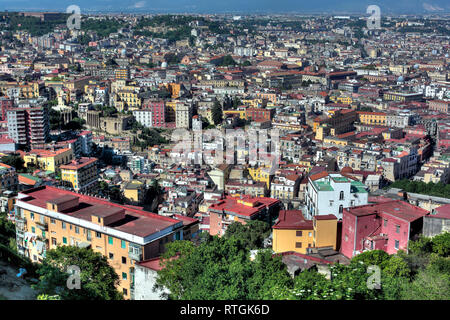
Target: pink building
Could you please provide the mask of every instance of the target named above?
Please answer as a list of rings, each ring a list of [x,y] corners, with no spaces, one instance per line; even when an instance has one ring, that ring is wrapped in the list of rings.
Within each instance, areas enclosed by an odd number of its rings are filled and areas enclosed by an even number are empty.
[[[152,126],[155,127],[165,127],[166,121],[166,110],[164,101],[160,101],[146,100],[143,105],[143,109],[150,109],[152,113]]]
[[[408,251],[408,241],[417,237],[422,232],[423,222],[423,217],[429,213],[425,210],[400,200],[392,200],[344,209],[342,225],[342,232],[341,251],[346,257],[350,258],[362,252],[370,250],[382,250],[390,254],[394,254],[399,250]]]

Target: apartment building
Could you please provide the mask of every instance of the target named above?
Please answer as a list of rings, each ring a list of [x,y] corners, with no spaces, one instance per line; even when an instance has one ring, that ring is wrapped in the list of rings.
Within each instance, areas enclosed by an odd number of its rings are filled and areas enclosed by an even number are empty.
[[[50,131],[48,111],[45,107],[25,107],[21,108],[14,108],[7,110],[7,116],[8,136],[18,144],[29,146],[42,146],[48,141],[49,137],[49,129]]]
[[[12,167],[6,164],[0,163],[0,194],[4,191],[16,191],[18,188],[19,182],[17,173],[14,167]]]
[[[15,213],[17,244],[19,253],[28,257],[34,262],[38,263],[42,262],[47,250],[54,249],[58,246],[67,245],[89,248],[104,255],[119,276],[120,280],[118,287],[126,299],[134,299],[134,269],[136,263],[157,257],[163,252],[165,244],[171,241],[183,239],[183,221],[112,203],[106,200],[79,194],[49,186],[43,186],[19,193],[15,207]]]
[[[143,109],[139,110],[135,110],[133,111],[133,115],[135,118],[137,122],[138,122],[145,127],[149,128],[152,127],[153,123],[152,118],[152,111],[147,109]]]
[[[280,200],[271,198],[244,196],[242,195],[238,197],[225,196],[216,203],[212,204],[208,209],[210,225],[210,234],[220,236],[224,235],[228,225],[234,222],[239,222],[245,224],[249,221],[258,219],[263,220],[269,220],[271,217],[276,215],[280,205]]]
[[[77,192],[85,192],[91,190],[97,186],[97,182],[99,177],[97,167],[97,158],[83,157],[79,159],[73,160],[68,164],[60,166],[61,172],[61,180],[66,182]]]
[[[338,219],[342,219],[342,215],[345,208],[368,204],[368,194],[367,187],[359,181],[356,181],[348,177],[338,173],[331,173],[323,172],[323,173],[308,177],[308,182],[306,190],[306,206],[307,210],[305,214],[308,219],[312,219],[314,216],[331,214],[335,215]]]
[[[183,128],[190,129],[192,125],[192,112],[193,112],[191,103],[187,102],[188,103],[177,103],[176,106],[176,127],[179,128]]]
[[[358,116],[358,119],[360,123],[370,125],[382,125],[382,126],[386,125],[387,114],[386,113],[378,112],[369,112],[359,111],[357,112]]]
[[[415,240],[422,231],[423,221],[423,217],[429,213],[425,210],[400,200],[393,200],[350,208],[346,208],[343,215],[342,230],[341,251],[346,257],[351,258],[362,252],[370,250],[382,250],[390,254],[394,254],[401,250],[408,251],[408,244],[409,240]]]
[[[392,182],[413,176],[417,172],[419,156],[416,148],[411,148],[409,151],[407,150],[402,151],[395,156],[388,158],[386,158],[381,161],[381,165],[383,169],[383,174],[384,178]]]
[[[72,148],[63,148],[58,150],[32,149],[29,153],[24,154],[23,158],[24,162],[24,167],[33,166],[33,165],[40,169],[48,171],[55,172],[57,168],[61,165],[69,163],[74,158],[74,154]]]

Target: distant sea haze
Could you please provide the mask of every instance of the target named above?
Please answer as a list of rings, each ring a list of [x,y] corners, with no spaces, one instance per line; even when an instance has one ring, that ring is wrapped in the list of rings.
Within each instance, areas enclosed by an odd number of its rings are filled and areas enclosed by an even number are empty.
[[[450,0],[444,0],[328,0],[243,0],[229,0],[225,1],[203,0],[174,0],[170,1],[164,0],[59,0],[56,7],[54,0],[1,0],[0,5],[0,10],[17,11],[23,10],[38,11],[64,11],[69,5],[78,5],[84,13],[96,11],[102,12],[172,13],[234,13],[238,14],[267,13],[316,13],[339,14],[346,13],[365,14],[368,5],[376,5],[380,6],[382,14],[441,14],[450,13]]]

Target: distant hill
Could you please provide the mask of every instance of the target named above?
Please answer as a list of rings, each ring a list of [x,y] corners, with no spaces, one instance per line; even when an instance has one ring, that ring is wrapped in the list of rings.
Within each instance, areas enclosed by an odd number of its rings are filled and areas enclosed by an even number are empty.
[[[365,13],[367,6],[373,4],[379,5],[383,14],[413,14],[436,13],[450,13],[450,1],[446,0],[342,0],[256,0],[175,0],[171,1],[163,0],[79,0],[75,3],[86,13],[93,10],[100,11],[166,13],[170,12],[185,13],[284,13],[292,12],[299,13],[329,13],[333,14],[344,13]],[[74,0],[61,0],[56,2],[52,0],[2,0],[0,4],[0,10],[42,10],[63,11],[70,5],[74,4]]]

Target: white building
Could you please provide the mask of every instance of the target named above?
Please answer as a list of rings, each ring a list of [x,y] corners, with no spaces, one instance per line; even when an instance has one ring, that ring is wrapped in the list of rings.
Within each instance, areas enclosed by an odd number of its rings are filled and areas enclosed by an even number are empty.
[[[190,129],[192,125],[192,104],[188,102],[189,103],[177,103],[176,106],[176,127],[179,128],[183,128]]]
[[[321,215],[334,214],[338,219],[342,219],[343,208],[347,208],[362,205],[366,205],[368,202],[368,194],[367,187],[359,181],[355,181],[347,177],[340,174],[331,174],[319,175],[319,178],[312,179],[308,176],[308,181],[306,193],[306,207],[305,218],[310,220],[314,216]]]
[[[143,126],[148,128],[152,127],[152,110],[143,109],[141,110],[134,110],[133,112],[134,118],[135,116],[136,121],[143,125]]]

